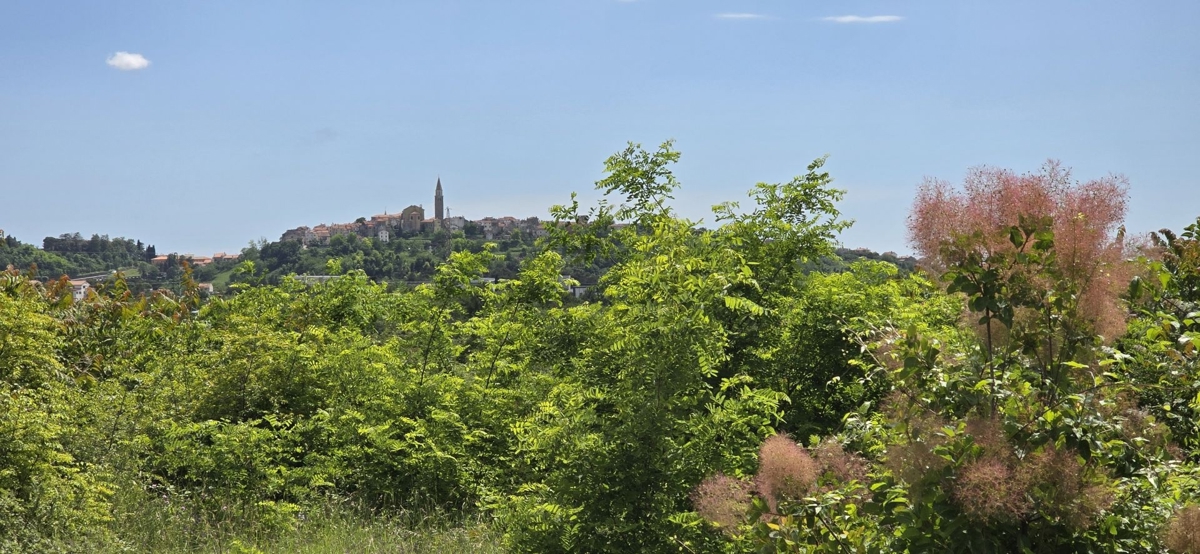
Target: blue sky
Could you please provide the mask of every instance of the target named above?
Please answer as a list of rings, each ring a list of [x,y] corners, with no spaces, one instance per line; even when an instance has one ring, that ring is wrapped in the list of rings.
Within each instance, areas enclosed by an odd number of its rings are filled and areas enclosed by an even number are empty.
[[[453,215],[539,215],[577,190],[590,200],[605,158],[631,140],[651,146],[672,137],[683,154],[677,207],[683,215],[710,220],[710,205],[743,196],[756,181],[785,181],[824,153],[837,185],[849,191],[842,212],[858,223],[841,237],[846,246],[905,252],[904,221],[916,185],[927,175],[954,180],[979,163],[1032,171],[1048,158],[1058,158],[1081,179],[1122,172],[1131,179],[1130,231],[1178,228],[1200,216],[1200,1],[969,1],[642,0],[305,2],[256,0],[252,2],[4,2],[0,11],[0,227],[26,242],[74,231],[140,238],[166,252],[232,251],[301,224],[340,222],[421,202],[431,209],[433,184],[440,174]]]

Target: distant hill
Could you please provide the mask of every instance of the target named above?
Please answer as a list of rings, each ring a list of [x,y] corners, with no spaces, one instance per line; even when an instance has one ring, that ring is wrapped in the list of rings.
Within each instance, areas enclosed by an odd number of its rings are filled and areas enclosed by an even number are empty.
[[[912,272],[917,266],[918,260],[911,256],[900,256],[893,252],[878,253],[866,248],[849,249],[845,248],[837,248],[833,256],[810,262],[806,266],[807,272],[834,273],[848,270],[851,263],[860,260],[871,260],[887,262],[896,265],[902,275]]]
[[[454,251],[463,250],[479,252],[487,242],[494,243],[498,257],[489,270],[489,276],[503,279],[516,277],[521,261],[537,251],[536,240],[531,234],[516,231],[505,237],[488,240],[479,232],[429,230],[406,236],[396,236],[387,241],[350,234],[336,235],[324,244],[304,244],[294,240],[264,241],[242,250],[240,259],[255,262],[255,274],[233,275],[234,261],[218,260],[193,267],[193,278],[199,282],[213,282],[220,292],[230,283],[251,280],[266,283],[278,283],[286,274],[319,275],[327,273],[326,264],[331,259],[339,260],[343,271],[362,269],[372,280],[399,284],[429,281],[438,265]],[[76,233],[44,238],[41,249],[10,236],[0,241],[0,268],[9,267],[26,270],[36,263],[38,275],[47,279],[67,275],[73,278],[100,278],[115,271],[124,271],[131,290],[137,291],[155,288],[176,288],[182,271],[179,262],[190,258],[181,255],[157,256],[154,246],[132,239],[94,235],[88,238]],[[917,259],[888,252],[880,253],[864,248],[838,248],[834,255],[807,263],[805,269],[810,272],[833,273],[846,271],[854,261],[866,259],[893,263],[904,274],[915,270]],[[565,268],[567,274],[584,284],[596,284],[609,265],[602,260],[590,266]]]
[[[87,239],[78,233],[43,238],[41,246],[22,242],[14,236],[7,236],[0,240],[0,269],[11,268],[23,271],[36,267],[37,277],[44,279],[56,279],[64,275],[74,278],[98,280],[118,271],[125,273],[128,287],[135,292],[158,288],[175,288],[183,271],[179,261],[191,258],[174,254],[158,258],[155,246],[133,239],[94,234]],[[223,272],[230,270],[233,264],[217,262],[195,268],[193,278],[201,282],[213,281]]]
[[[413,235],[393,237],[387,241],[350,234],[335,235],[326,243],[304,244],[294,240],[268,241],[242,251],[242,259],[254,261],[257,266],[257,279],[269,283],[277,283],[285,274],[320,275],[326,272],[326,264],[331,259],[339,260],[342,270],[362,269],[372,280],[396,283],[425,282],[432,278],[435,268],[454,251],[465,250],[478,252],[489,242],[497,245],[493,251],[500,256],[489,269],[488,276],[502,279],[516,277],[522,260],[537,251],[536,240],[532,235],[517,231],[506,237],[489,240],[477,233],[459,231],[427,230]],[[903,276],[917,267],[916,257],[898,255],[893,252],[878,253],[865,248],[838,248],[834,255],[806,264],[805,270],[826,273],[846,272],[852,263],[858,260],[882,261],[896,265]],[[608,268],[607,261],[600,260],[591,266],[565,268],[565,273],[583,284],[595,284]]]
[[[105,273],[119,269],[134,268],[147,263],[154,257],[154,245],[147,246],[142,241],[120,237],[111,238],[106,235],[96,235],[86,238],[77,233],[44,238],[40,248],[32,244],[20,242],[16,237],[7,236],[0,243],[0,268],[11,266],[24,271],[36,263],[39,275],[56,278],[61,275],[75,277]]]
[[[493,251],[499,256],[488,270],[488,276],[503,279],[516,277],[522,261],[538,251],[537,240],[531,233],[514,230],[505,236],[489,239],[480,231],[469,229],[456,231],[427,229],[414,234],[392,236],[388,241],[349,233],[333,235],[326,243],[304,244],[296,239],[260,243],[242,251],[242,259],[255,262],[257,275],[252,277],[268,283],[276,283],[288,274],[311,275],[325,274],[328,260],[338,260],[343,271],[362,269],[372,281],[398,283],[424,282],[431,279],[438,265],[454,251],[480,252],[489,242],[496,245]],[[601,262],[593,266],[565,268],[568,274],[582,283],[594,284],[608,266]],[[234,280],[251,278],[246,275],[238,275]]]

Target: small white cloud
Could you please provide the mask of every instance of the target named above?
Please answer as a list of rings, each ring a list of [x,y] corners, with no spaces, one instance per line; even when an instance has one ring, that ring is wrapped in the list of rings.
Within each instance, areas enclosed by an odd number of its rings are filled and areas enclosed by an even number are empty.
[[[114,54],[107,59],[106,63],[110,66],[122,71],[131,71],[143,69],[149,66],[151,62],[140,54],[121,51]]]
[[[901,16],[891,15],[861,16],[855,15],[844,15],[842,16],[834,16],[822,18],[825,21],[844,24],[857,23],[881,23],[898,22],[905,18]]]
[[[741,20],[764,19],[768,18],[765,15],[753,13],[722,13],[720,14],[716,14],[715,17],[721,19]]]

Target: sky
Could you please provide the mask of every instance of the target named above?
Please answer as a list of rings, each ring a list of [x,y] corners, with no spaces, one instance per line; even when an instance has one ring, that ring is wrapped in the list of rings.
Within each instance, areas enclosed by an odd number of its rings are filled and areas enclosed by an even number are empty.
[[[348,221],[421,203],[431,212],[434,183],[440,176],[451,216],[546,216],[549,205],[565,203],[574,190],[586,204],[594,201],[605,158],[632,141],[651,148],[670,138],[681,152],[675,208],[682,215],[712,224],[711,205],[741,198],[757,182],[781,182],[803,173],[809,161],[828,154],[827,169],[847,195],[839,209],[856,224],[839,238],[844,246],[907,253],[904,222],[917,186],[926,176],[958,181],[978,164],[1035,172],[1047,158],[1058,159],[1082,180],[1120,173],[1131,181],[1127,226],[1131,232],[1183,227],[1200,215],[1200,6],[1195,0],[1125,1],[824,0],[483,0],[314,2],[298,0],[127,2],[9,1],[0,3],[0,228],[27,243],[69,232],[136,238],[157,246],[159,253],[235,251],[262,237],[275,241],[289,227]]]

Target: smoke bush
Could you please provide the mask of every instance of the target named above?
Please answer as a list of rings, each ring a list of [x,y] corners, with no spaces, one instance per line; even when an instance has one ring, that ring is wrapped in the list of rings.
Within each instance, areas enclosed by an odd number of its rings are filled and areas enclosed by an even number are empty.
[[[842,445],[835,439],[830,438],[821,442],[812,452],[816,462],[820,469],[821,475],[831,477],[839,483],[847,483],[853,481],[863,482],[867,476],[868,461],[862,457],[852,453],[846,452]]]
[[[1040,512],[1049,519],[1059,521],[1074,529],[1083,529],[1089,527],[1100,513],[1107,509],[1113,501],[1112,491],[1102,482],[1102,476],[1090,475],[1088,467],[1081,463],[1075,451],[1048,446],[1041,451],[1028,456],[1023,466],[1026,477],[1039,491],[1038,496],[1041,502]]]
[[[936,269],[946,269],[958,261],[952,257],[972,251],[985,259],[1015,252],[1008,230],[1024,221],[1050,221],[1057,255],[1056,263],[1061,274],[1078,288],[1078,308],[1080,316],[1092,325],[1097,333],[1111,340],[1124,330],[1124,314],[1117,295],[1128,281],[1130,269],[1123,264],[1124,232],[1121,226],[1126,211],[1128,182],[1124,176],[1114,175],[1081,183],[1073,181],[1069,170],[1050,160],[1039,172],[1019,175],[1009,170],[987,167],[972,168],[960,188],[942,180],[928,179],[920,185],[908,223],[909,241]],[[944,246],[957,244],[957,254],[946,252]]]
[[[691,497],[695,509],[702,517],[719,525],[724,532],[732,532],[745,517],[750,504],[753,485],[746,481],[728,476],[722,473],[717,473],[701,482],[692,492]]]
[[[818,467],[812,457],[806,450],[784,435],[777,434],[770,437],[761,445],[759,453],[759,469],[755,478],[756,491],[766,499],[773,510],[777,507],[777,500],[802,497],[811,490],[818,477]]]
[[[1010,521],[1019,519],[1027,513],[1031,507],[1026,492],[1027,486],[1025,480],[1018,475],[1002,460],[991,458],[982,458],[967,464],[960,469],[952,492],[952,497],[966,516],[981,523],[990,523]]]

